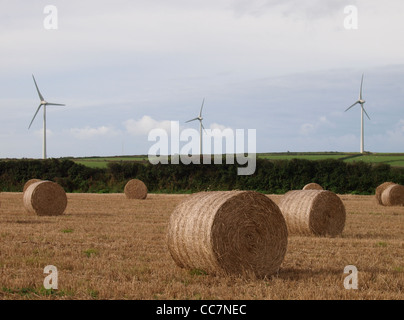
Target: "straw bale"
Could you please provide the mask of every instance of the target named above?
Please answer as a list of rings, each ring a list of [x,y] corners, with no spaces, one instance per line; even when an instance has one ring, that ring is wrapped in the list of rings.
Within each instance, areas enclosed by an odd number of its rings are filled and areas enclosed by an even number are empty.
[[[23,196],[23,200],[24,206],[28,212],[42,216],[55,216],[63,214],[67,206],[67,198],[66,194],[64,190],[61,186],[54,182],[48,181],[40,181],[32,184],[28,187]]]
[[[345,226],[346,214],[345,206],[339,197],[335,193],[324,190],[295,190],[287,193],[283,196],[279,204],[281,211],[285,218],[289,234],[299,234],[325,236],[336,236],[341,234]]]
[[[382,204],[386,206],[404,206],[404,186],[397,184],[392,184],[385,189],[382,194],[381,197]]]
[[[234,274],[248,277],[252,276],[262,278],[278,272],[285,255],[287,246],[287,229],[285,221],[277,205],[265,195],[251,191],[220,191],[218,192],[202,192],[194,194],[188,197],[176,207],[170,217],[167,236],[168,247],[172,257],[178,266],[189,269],[197,269],[214,274]]]
[[[323,190],[322,186],[316,183],[308,183],[310,184],[306,184],[303,188],[303,190]]]
[[[384,182],[376,188],[375,195],[377,202],[381,205],[385,205],[382,202],[381,196],[385,189],[386,190],[389,186],[394,185],[396,184],[392,182]]]
[[[124,191],[125,194],[128,199],[146,199],[147,195],[148,192],[147,187],[141,180],[135,179],[131,179],[133,180],[129,180],[125,186]]]
[[[32,179],[28,180],[24,185],[23,190],[24,193],[27,190],[30,185],[37,182],[42,181],[41,179]]]

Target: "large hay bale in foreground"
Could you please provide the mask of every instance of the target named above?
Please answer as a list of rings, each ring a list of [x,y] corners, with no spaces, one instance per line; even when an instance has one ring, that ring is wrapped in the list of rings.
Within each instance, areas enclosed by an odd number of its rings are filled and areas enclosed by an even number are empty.
[[[297,190],[286,193],[281,200],[279,204],[281,211],[285,218],[289,233],[292,234],[300,234],[324,236],[328,235],[333,237],[341,234],[345,226],[346,214],[345,206],[339,197],[335,193],[324,190]]]
[[[194,194],[188,197],[176,207],[170,217],[167,238],[169,250],[173,259],[178,266],[189,269],[196,269],[215,274],[232,274],[257,277],[261,278],[278,272],[285,255],[287,246],[287,229],[285,221],[277,205],[265,195],[251,191],[221,191],[217,192],[202,192]]]
[[[303,190],[323,190],[323,187],[320,185],[316,183],[308,183],[310,184],[306,184],[303,188]]]
[[[396,184],[392,182],[384,182],[376,188],[375,192],[375,196],[377,201],[380,205],[384,205],[381,198],[382,194],[389,186],[394,185]]]
[[[28,187],[24,194],[23,199],[24,206],[28,212],[42,216],[55,216],[63,214],[67,206],[67,198],[66,194],[64,190],[61,186],[54,182],[48,181],[40,181],[32,184]]]
[[[28,188],[28,187],[34,183],[42,181],[41,179],[31,179],[29,180],[24,184],[23,189],[23,194]]]
[[[146,199],[147,195],[148,192],[147,187],[141,180],[135,179],[131,179],[133,180],[128,181],[126,185],[125,184],[124,192],[127,198],[130,199]]]
[[[388,206],[404,206],[404,186],[396,184],[391,184],[393,185],[388,186],[383,192],[381,196],[381,201],[383,205]]]

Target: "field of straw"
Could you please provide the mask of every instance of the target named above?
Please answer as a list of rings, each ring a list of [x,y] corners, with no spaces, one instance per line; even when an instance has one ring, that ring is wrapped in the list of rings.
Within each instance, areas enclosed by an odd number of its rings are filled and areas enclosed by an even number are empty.
[[[122,194],[67,194],[68,202],[65,214],[61,216],[37,216],[24,210],[22,193],[0,193],[0,299],[258,299],[404,299],[404,207],[385,207],[378,204],[374,196],[340,195],[347,212],[345,228],[342,235],[334,238],[310,236],[289,236],[287,251],[279,273],[268,279],[245,279],[238,277],[207,275],[203,270],[188,270],[177,267],[167,248],[166,234],[170,213],[188,195],[161,195],[149,194],[146,200],[129,200]],[[344,267],[352,264],[358,268],[358,290],[348,290],[344,288]],[[44,268],[48,265],[56,266],[58,271],[58,290],[45,290],[43,286],[45,277]],[[268,195],[277,205],[283,196]]]

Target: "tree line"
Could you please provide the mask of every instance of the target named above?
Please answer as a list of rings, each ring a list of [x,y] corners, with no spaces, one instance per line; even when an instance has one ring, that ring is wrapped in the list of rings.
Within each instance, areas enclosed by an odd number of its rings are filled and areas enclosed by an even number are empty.
[[[257,159],[255,174],[248,176],[237,176],[237,170],[238,164],[206,165],[184,164],[172,165],[143,163],[139,162],[110,162],[106,168],[91,168],[67,159],[29,160],[6,160],[0,161],[0,191],[7,192],[21,192],[26,181],[33,178],[53,181],[59,183],[68,193],[111,193],[122,192],[126,183],[129,179],[136,178],[142,180],[147,186],[150,193],[189,193],[201,191],[230,190],[253,190],[265,193],[282,194],[290,190],[302,189],[305,184],[315,181],[326,189],[336,193],[373,194],[377,186],[386,181],[404,184],[404,168],[394,168],[387,164],[380,164],[374,165],[363,162],[354,162],[350,163],[333,159],[311,161],[302,159],[280,160]]]

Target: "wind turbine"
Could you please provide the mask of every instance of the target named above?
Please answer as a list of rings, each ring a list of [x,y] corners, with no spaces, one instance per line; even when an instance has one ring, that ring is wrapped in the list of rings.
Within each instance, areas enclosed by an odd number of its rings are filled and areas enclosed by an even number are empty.
[[[193,119],[186,121],[186,123],[191,122],[197,120],[199,120],[200,124],[200,155],[202,155],[202,129],[205,130],[205,129],[202,123],[203,118],[202,117],[202,111],[204,104],[205,98],[204,98],[202,103],[200,111],[199,116]]]
[[[42,106],[43,106],[43,159],[47,159],[46,150],[46,106],[48,105],[61,106],[65,106],[65,104],[59,104],[47,102],[43,97],[38,88],[34,75],[32,75],[34,83],[40,99],[40,104],[37,109],[34,115],[28,128],[29,130],[37,114]]]
[[[361,86],[360,87],[359,98],[355,103],[345,110],[345,112],[352,108],[353,107],[358,104],[360,104],[361,108],[361,136],[360,151],[363,155],[364,151],[364,112],[370,121],[370,118],[366,111],[364,107],[364,105],[366,101],[363,100],[362,93],[363,82],[364,74],[362,74]]]

